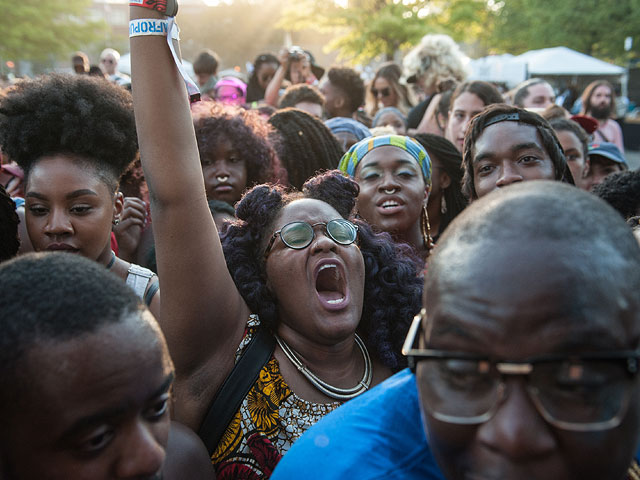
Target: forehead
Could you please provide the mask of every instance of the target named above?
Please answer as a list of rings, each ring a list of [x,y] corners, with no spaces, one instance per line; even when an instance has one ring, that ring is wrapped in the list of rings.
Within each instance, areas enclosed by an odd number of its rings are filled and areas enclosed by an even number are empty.
[[[553,96],[553,91],[550,85],[545,82],[543,83],[536,84],[528,88],[529,96],[541,96],[546,95]]]
[[[593,94],[596,95],[610,95],[611,93],[611,89],[606,85],[601,85],[597,87],[594,90]]]
[[[439,268],[435,282],[428,283],[426,294],[426,307],[433,324],[432,340],[436,342],[460,339],[473,340],[482,353],[511,358],[519,358],[560,351],[569,345],[586,350],[629,348],[633,337],[631,330],[638,331],[638,314],[630,309],[628,295],[612,285],[601,285],[600,280],[586,265],[588,252],[575,252],[575,246],[568,240],[524,238],[520,240],[483,241],[475,245],[446,245],[447,269]]]
[[[536,145],[544,151],[546,151],[536,128],[530,125],[512,121],[504,121],[488,126],[481,134],[476,141],[475,146],[476,155],[486,151],[502,151],[511,150],[513,146],[532,143]]]
[[[299,221],[304,221],[310,223],[326,222],[335,219],[342,218],[340,214],[329,204],[320,200],[303,198],[292,202],[284,207],[276,219],[275,225],[279,228],[288,223]]]
[[[53,188],[64,190],[75,190],[77,186],[82,185],[98,188],[102,185],[106,189],[107,187],[98,175],[97,169],[88,162],[84,162],[78,159],[63,155],[56,155],[48,157],[44,157],[40,159],[34,164],[29,173],[27,189]]]
[[[589,155],[589,159],[591,164],[593,165],[610,166],[615,166],[622,168],[621,164],[601,155]]]
[[[25,405],[37,409],[37,417],[58,433],[79,418],[91,415],[97,411],[116,405],[120,407],[148,395],[161,384],[172,369],[169,357],[157,327],[152,325],[152,315],[147,310],[142,315],[137,312],[117,323],[104,326],[94,332],[84,334],[68,340],[47,340],[36,343],[28,352],[26,358],[26,372],[31,375],[29,396],[33,400]],[[35,415],[28,407],[23,412]]]
[[[453,106],[453,110],[459,110],[480,111],[484,109],[485,105],[481,98],[475,94],[470,92],[464,92],[455,99]]]
[[[356,174],[366,168],[374,167],[381,168],[393,168],[400,164],[412,166],[417,170],[419,166],[413,156],[409,153],[401,148],[389,145],[385,145],[374,149],[367,153],[356,168]]]

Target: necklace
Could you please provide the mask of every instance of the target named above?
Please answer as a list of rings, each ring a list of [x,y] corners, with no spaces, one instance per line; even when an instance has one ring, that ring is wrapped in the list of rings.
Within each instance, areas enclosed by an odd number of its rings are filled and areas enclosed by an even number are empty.
[[[365,367],[363,377],[354,388],[343,389],[326,383],[310,371],[302,362],[298,357],[297,353],[282,340],[279,336],[275,335],[276,341],[286,356],[293,364],[307,379],[311,384],[323,393],[328,396],[335,399],[345,401],[353,398],[368,390],[370,386],[372,378],[372,366],[370,357],[365,345],[358,335],[355,333],[355,340],[362,353]]]
[[[111,254],[111,258],[109,262],[106,266],[106,270],[110,270],[113,266],[115,262],[116,258],[116,256],[112,249]]]

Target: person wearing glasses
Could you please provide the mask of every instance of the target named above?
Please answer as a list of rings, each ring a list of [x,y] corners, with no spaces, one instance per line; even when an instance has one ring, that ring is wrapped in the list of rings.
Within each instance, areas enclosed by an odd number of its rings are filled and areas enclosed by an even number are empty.
[[[365,111],[373,118],[381,108],[390,107],[397,107],[405,116],[413,106],[411,95],[405,84],[401,84],[402,72],[401,67],[394,63],[390,62],[382,65],[377,71],[366,92],[365,103]]]
[[[635,456],[640,438],[640,284],[640,248],[628,226],[606,203],[583,191],[558,182],[528,182],[493,193],[472,204],[451,223],[428,262],[423,311],[414,320],[403,349],[411,366],[322,420],[297,443],[279,465],[272,479],[293,479],[303,466],[306,479],[343,478],[553,480],[632,480],[640,474]],[[318,465],[332,465],[322,471]]]
[[[118,65],[120,58],[120,53],[112,48],[105,48],[100,55],[100,66],[103,71],[108,77],[109,81],[126,88],[129,88],[131,84],[131,77],[118,71]]]
[[[188,98],[165,37],[132,37],[131,42],[134,102],[142,163],[150,190],[158,268],[162,275],[163,302],[160,320],[176,369],[173,416],[203,436],[219,478],[268,478],[279,460],[306,429],[347,400],[356,397],[405,365],[400,349],[411,319],[419,309],[421,285],[412,262],[402,254],[386,235],[375,235],[369,226],[353,217],[358,185],[335,171],[307,180],[300,193],[287,192],[284,186],[260,185],[247,192],[236,208],[237,221],[226,226],[220,238],[207,204],[199,155],[193,130]],[[159,12],[131,6],[132,18],[162,17]],[[249,384],[233,393],[236,372]],[[233,398],[217,410],[218,398]]]

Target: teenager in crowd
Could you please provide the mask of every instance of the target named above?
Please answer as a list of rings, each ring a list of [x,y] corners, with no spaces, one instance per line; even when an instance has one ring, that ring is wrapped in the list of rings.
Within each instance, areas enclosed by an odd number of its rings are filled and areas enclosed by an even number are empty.
[[[238,359],[244,366],[250,339],[275,334],[265,362],[255,364],[255,381],[241,399],[218,443],[208,445],[219,478],[268,477],[280,458],[309,426],[345,401],[381,381],[402,364],[397,344],[417,303],[420,287],[413,264],[396,250],[387,237],[374,235],[368,226],[352,217],[358,186],[340,174],[330,173],[307,182],[302,194],[286,194],[283,187],[259,186],[247,193],[236,209],[238,221],[227,227],[221,242],[207,204],[197,147],[190,121],[188,98],[164,37],[133,37],[131,44],[136,116],[142,161],[150,187],[158,264],[163,284],[162,324],[176,368],[174,415],[193,430],[199,430],[213,401]],[[160,13],[139,7],[130,7],[132,18],[160,17]]]
[[[303,470],[308,480],[340,478],[426,480],[501,479],[556,480],[635,480],[640,474],[635,455],[640,437],[640,378],[638,374],[640,326],[640,249],[627,224],[608,206],[593,195],[557,182],[529,182],[493,193],[473,204],[452,222],[429,260],[425,282],[424,309],[414,321],[404,349],[416,374],[407,369],[326,417],[304,435],[278,466],[273,479],[297,479]]]
[[[451,142],[462,152],[465,135],[469,123],[474,116],[482,112],[487,106],[497,103],[501,103],[503,99],[499,91],[491,83],[480,81],[472,81],[461,84],[456,88],[449,101],[449,111],[447,117],[447,125],[445,131],[445,138]]]
[[[519,182],[534,180],[557,180],[575,184],[559,142],[549,123],[536,113],[503,104],[490,106],[471,121],[464,139],[463,160],[464,174],[462,184],[462,192],[472,201],[485,195],[494,190]]]
[[[275,181],[280,173],[280,167],[268,137],[272,130],[260,117],[258,112],[207,102],[193,106],[193,120],[207,196],[208,199],[223,201],[233,205],[240,199],[245,190],[257,184]]]
[[[120,222],[123,212],[123,196],[118,190],[119,179],[137,155],[137,144],[131,96],[126,90],[99,79],[82,75],[52,75],[22,82],[0,101],[0,144],[6,154],[20,165],[25,175],[25,219],[29,237],[35,251],[62,251],[79,254],[99,263],[129,284],[151,309],[154,314],[159,315],[160,301],[157,278],[151,271],[117,258],[111,246],[111,228]]]
[[[213,473],[203,444],[193,433],[178,425],[171,426],[169,415],[173,367],[164,339],[154,318],[130,289],[99,265],[79,256],[49,253],[26,255],[0,265],[0,330],[0,381],[4,387],[1,394],[0,477],[7,480],[80,480],[160,478],[169,479],[211,479]]]
[[[580,188],[586,188],[584,184],[584,178],[589,168],[588,157],[588,153],[589,137],[587,133],[578,123],[572,120],[563,118],[550,120],[550,125],[554,130],[561,145],[564,153],[567,164],[571,172],[576,185]]]
[[[607,142],[594,142],[589,145],[589,165],[583,177],[584,188],[591,191],[596,186],[602,182],[608,175],[627,170],[628,166],[625,158],[621,152],[615,144]]]
[[[430,157],[420,143],[410,137],[393,135],[386,135],[363,140],[354,145],[342,158],[339,168],[357,182],[360,190],[357,203],[358,214],[366,221],[379,230],[389,232],[397,242],[409,244],[417,256],[423,260],[427,257],[432,246],[427,206],[431,184],[431,164]]]

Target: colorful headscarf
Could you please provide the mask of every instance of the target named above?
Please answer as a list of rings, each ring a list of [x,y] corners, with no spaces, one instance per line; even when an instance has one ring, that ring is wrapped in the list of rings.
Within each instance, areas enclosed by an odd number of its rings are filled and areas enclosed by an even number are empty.
[[[391,135],[385,135],[377,137],[371,137],[354,144],[342,158],[339,164],[339,170],[351,177],[355,177],[355,171],[358,164],[363,158],[367,154],[374,149],[383,146],[391,146],[399,148],[406,151],[414,158],[421,168],[426,185],[431,185],[431,162],[428,154],[422,145],[415,140],[407,136]]]

